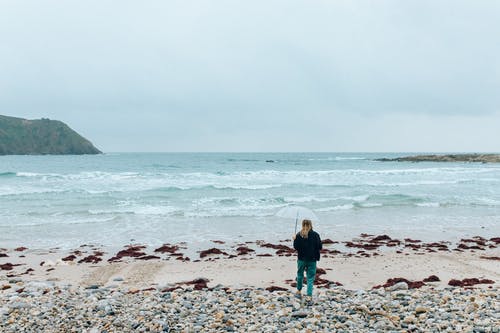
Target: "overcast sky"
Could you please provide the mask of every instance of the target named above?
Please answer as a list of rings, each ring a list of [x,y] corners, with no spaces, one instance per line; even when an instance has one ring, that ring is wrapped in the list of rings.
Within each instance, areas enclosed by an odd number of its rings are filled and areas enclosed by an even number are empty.
[[[48,118],[62,120],[107,152],[128,151],[500,151],[500,0],[335,1],[289,0],[140,1],[0,0],[0,114],[30,118]]]

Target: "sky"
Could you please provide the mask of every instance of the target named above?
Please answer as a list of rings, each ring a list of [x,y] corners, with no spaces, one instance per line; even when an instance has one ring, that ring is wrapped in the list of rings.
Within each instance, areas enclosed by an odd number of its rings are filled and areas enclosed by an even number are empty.
[[[170,0],[131,1],[123,0],[50,1],[46,0],[0,0],[0,114],[35,119],[44,117],[64,121],[105,152],[313,151],[346,152],[500,152],[500,1],[420,0],[391,1],[277,0],[216,0],[212,1]]]

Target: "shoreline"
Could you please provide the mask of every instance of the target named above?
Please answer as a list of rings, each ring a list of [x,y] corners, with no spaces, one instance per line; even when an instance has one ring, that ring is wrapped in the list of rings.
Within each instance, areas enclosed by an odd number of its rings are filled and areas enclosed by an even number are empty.
[[[162,285],[173,285],[199,278],[208,279],[208,286],[223,285],[231,288],[276,286],[291,289],[295,274],[296,253],[287,239],[274,244],[262,241],[248,241],[241,243],[229,244],[214,239],[210,248],[197,251],[185,243],[168,244],[158,247],[150,247],[139,244],[127,245],[115,252],[110,249],[87,245],[83,245],[73,251],[47,250],[32,250],[22,247],[0,250],[0,283],[12,278],[20,278],[24,281],[55,281],[62,284],[67,283],[80,286],[113,284],[113,279],[120,278],[123,285],[133,288],[157,287]],[[323,287],[341,285],[348,289],[370,289],[378,285],[383,285],[388,279],[401,278],[419,282],[432,275],[439,277],[440,281],[432,286],[446,287],[450,280],[473,278],[492,280],[497,287],[500,282],[500,271],[497,264],[500,259],[500,237],[483,238],[479,236],[463,239],[456,243],[445,241],[427,243],[412,238],[397,239],[384,235],[362,235],[349,241],[323,239],[324,247],[318,267],[322,269]]]
[[[400,240],[384,235],[362,235],[357,238],[342,242],[325,239],[324,250],[318,267],[312,304],[294,297],[294,285],[296,258],[287,239],[275,244],[255,241],[232,245],[213,240],[213,247],[197,252],[188,259],[189,246],[185,244],[167,244],[157,248],[131,244],[116,252],[91,246],[84,246],[72,251],[37,251],[21,248],[0,250],[0,330],[4,332],[159,332],[274,332],[399,332],[422,331],[499,333],[500,323],[500,281],[498,237],[487,239],[479,237],[464,239],[455,245],[447,241],[428,243],[408,238]]]

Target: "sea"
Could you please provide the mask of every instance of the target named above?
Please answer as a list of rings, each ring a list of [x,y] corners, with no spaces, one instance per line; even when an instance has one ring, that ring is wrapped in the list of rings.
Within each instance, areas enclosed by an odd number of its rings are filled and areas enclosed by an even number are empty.
[[[376,158],[405,156],[409,153],[108,153],[100,155],[66,156],[0,156],[0,247],[58,248],[73,249],[85,243],[113,247],[134,243],[153,245],[183,242],[201,247],[208,246],[211,241],[238,242],[257,240],[274,241],[290,239],[295,231],[295,221],[276,217],[277,210],[290,205],[302,206],[313,210],[319,218],[312,227],[324,237],[339,240],[350,239],[364,233],[416,238],[428,240],[451,240],[479,235],[487,237],[500,236],[500,165],[475,163],[403,162],[378,162]]]

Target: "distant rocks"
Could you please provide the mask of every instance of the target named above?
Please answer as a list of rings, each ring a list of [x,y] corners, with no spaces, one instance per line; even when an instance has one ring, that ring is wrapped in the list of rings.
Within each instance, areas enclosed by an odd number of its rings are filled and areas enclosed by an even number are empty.
[[[401,157],[393,158],[382,158],[376,159],[376,161],[387,162],[468,162],[491,163],[500,163],[500,154],[435,154],[431,155],[418,155]]]
[[[101,153],[92,143],[80,135],[63,122],[55,120],[44,119],[30,120],[0,115],[0,155],[70,155],[97,154]]]

